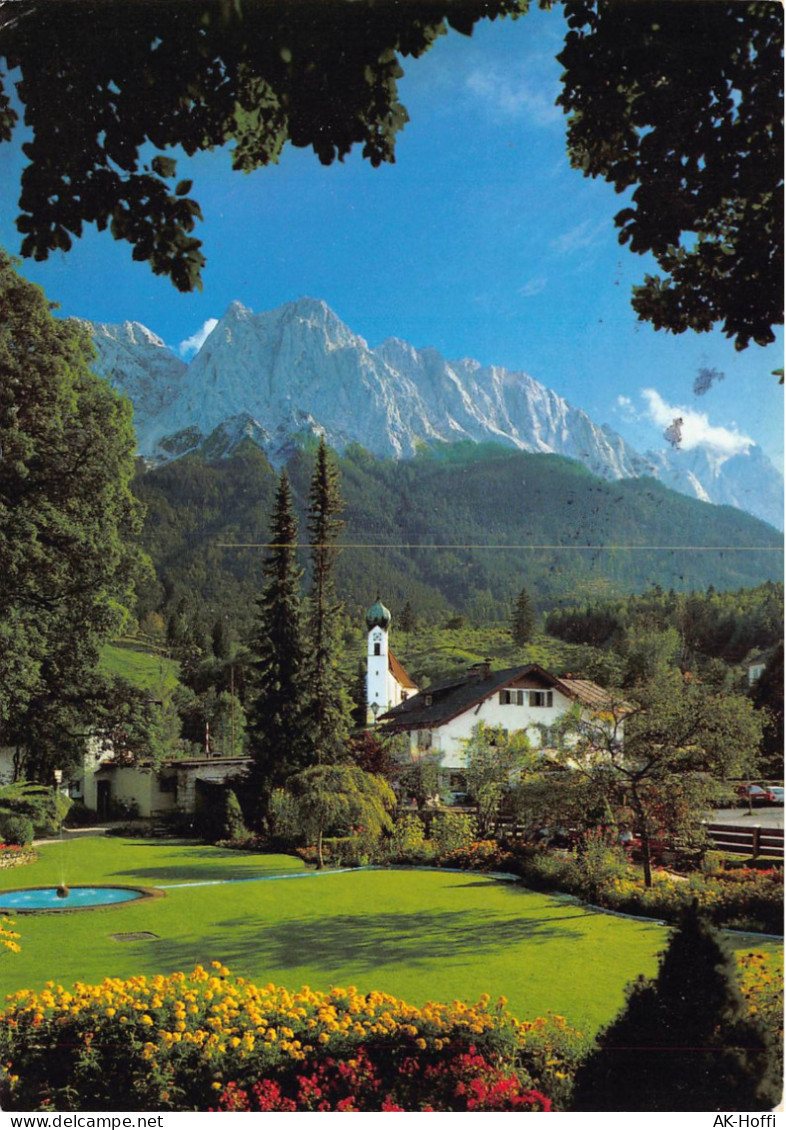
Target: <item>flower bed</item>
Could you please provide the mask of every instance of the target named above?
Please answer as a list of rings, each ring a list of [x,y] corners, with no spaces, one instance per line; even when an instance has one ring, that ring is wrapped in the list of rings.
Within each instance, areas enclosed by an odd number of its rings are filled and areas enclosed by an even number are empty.
[[[519,875],[527,886],[539,890],[558,890],[575,895],[606,909],[675,922],[695,898],[714,923],[721,926],[754,932],[781,934],[783,930],[783,869],[775,867],[764,870],[752,867],[716,868],[708,873],[696,872],[686,877],[677,877],[664,870],[655,870],[653,887],[645,888],[640,870],[620,862],[610,850],[605,861],[600,850],[587,851],[584,856],[537,847],[506,851],[492,841],[479,841],[462,850],[435,855],[432,861],[436,866],[449,866],[470,870],[504,871]]]
[[[549,1101],[563,1106],[574,1067],[586,1049],[583,1037],[558,1016],[521,1024],[505,1010],[504,999],[492,1006],[485,996],[476,1005],[428,1003],[420,1009],[382,993],[335,988],[328,993],[256,986],[215,963],[212,973],[199,966],[189,974],[106,980],[98,986],[76,984],[71,991],[50,984],[41,994],[25,990],[13,996],[0,1020],[0,1063],[5,1064],[3,1110],[96,1110],[319,1109],[318,1103],[365,1102],[363,1109],[394,1109],[548,1109]],[[347,1082],[353,1073],[366,1080],[357,1096],[350,1095]],[[262,1107],[262,1103],[317,1103],[317,1105]]]
[[[24,865],[35,862],[38,857],[37,852],[29,847],[19,845],[0,843],[0,869],[10,868]]]
[[[389,1048],[360,1048],[347,1060],[337,1060],[332,1057],[305,1065],[303,1070],[278,1080],[268,1079],[258,1081],[248,1090],[230,1082],[222,1093],[216,1109],[222,1111],[354,1111],[410,1112],[415,1111],[551,1111],[552,1102],[538,1090],[524,1085],[514,1070],[491,1063],[472,1044],[467,1051],[448,1049],[438,1058],[423,1052],[392,1057]]]

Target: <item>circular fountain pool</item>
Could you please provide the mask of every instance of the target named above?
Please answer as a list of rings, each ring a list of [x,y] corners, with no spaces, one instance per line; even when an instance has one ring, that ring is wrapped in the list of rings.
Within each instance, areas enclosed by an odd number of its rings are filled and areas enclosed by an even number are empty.
[[[69,888],[65,898],[57,887],[19,889],[0,892],[0,913],[24,914],[29,913],[57,913],[111,907],[148,898],[163,896],[163,892],[154,889],[138,887],[84,886]]]

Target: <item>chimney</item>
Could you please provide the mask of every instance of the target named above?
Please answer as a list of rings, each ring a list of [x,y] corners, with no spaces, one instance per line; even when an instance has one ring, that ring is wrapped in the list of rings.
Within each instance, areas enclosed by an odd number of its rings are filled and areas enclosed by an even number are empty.
[[[477,681],[482,681],[488,679],[491,674],[491,659],[487,658],[480,662],[475,664],[470,667],[468,673],[469,677]]]

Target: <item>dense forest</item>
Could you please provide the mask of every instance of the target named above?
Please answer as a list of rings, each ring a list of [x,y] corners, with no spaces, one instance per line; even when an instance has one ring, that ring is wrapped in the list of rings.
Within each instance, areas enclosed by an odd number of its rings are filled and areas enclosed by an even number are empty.
[[[616,600],[561,609],[548,615],[545,626],[547,633],[567,642],[587,644],[597,648],[619,649],[630,636],[645,632],[675,630],[680,638],[684,662],[700,655],[738,664],[750,651],[771,648],[783,638],[783,584],[770,582],[761,586],[719,593],[711,585],[705,593],[682,594],[671,591],[666,593],[657,585],[640,595],[632,595]]]
[[[422,623],[440,624],[459,614],[478,624],[506,620],[515,596],[525,585],[538,615],[563,607],[599,606],[658,585],[673,592],[722,591],[754,586],[782,575],[782,538],[774,529],[740,511],[694,501],[649,479],[607,482],[595,477],[579,463],[556,456],[521,454],[491,445],[455,445],[406,462],[378,461],[356,446],[339,460],[345,524],[337,570],[338,590],[354,620],[379,592],[394,609],[409,604]],[[247,442],[230,457],[213,463],[191,455],[154,470],[140,470],[133,488],[148,510],[141,542],[155,564],[156,579],[140,592],[139,616],[159,612],[165,619],[179,608],[208,629],[218,619],[228,618],[241,635],[246,634],[257,589],[277,478],[262,451]],[[287,467],[301,524],[313,465],[313,451],[294,451]]]

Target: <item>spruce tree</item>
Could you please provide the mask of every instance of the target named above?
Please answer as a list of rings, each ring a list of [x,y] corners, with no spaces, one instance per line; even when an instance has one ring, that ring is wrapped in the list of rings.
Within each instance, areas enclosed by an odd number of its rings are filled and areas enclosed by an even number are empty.
[[[340,671],[342,607],[335,594],[334,568],[337,551],[336,542],[343,526],[340,516],[344,506],[340,496],[338,472],[322,439],[319,446],[309,494],[308,530],[311,546],[311,589],[307,605],[308,654],[307,659],[307,687],[309,722],[309,737],[313,761],[320,765],[334,763],[346,757],[346,743],[350,734],[352,704]]]
[[[262,796],[263,804],[274,788],[282,786],[290,775],[309,764],[303,732],[304,704],[300,580],[303,574],[297,563],[298,530],[287,472],[282,470],[271,519],[271,549],[263,565],[264,586],[257,600],[257,618],[252,650],[255,654],[247,731],[249,748],[254,761],[249,780],[257,799]]]
[[[528,594],[526,588],[522,588],[515,602],[511,625],[511,633],[513,641],[518,647],[522,647],[531,640],[534,631],[535,619]]]
[[[767,1032],[748,1012],[739,984],[734,958],[725,950],[719,933],[700,915],[695,905],[686,912],[662,957],[655,979],[640,978],[629,989],[627,1004],[617,1018],[600,1033],[596,1050],[588,1057],[576,1075],[572,1106],[575,1111],[770,1111],[780,1099],[775,1053]]]
[[[409,600],[408,599],[399,618],[399,626],[402,631],[408,634],[416,629],[417,625],[417,618]]]

